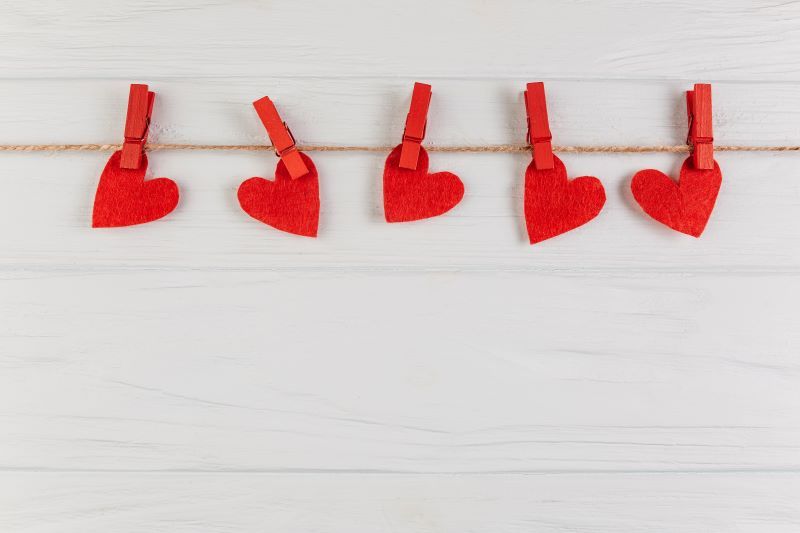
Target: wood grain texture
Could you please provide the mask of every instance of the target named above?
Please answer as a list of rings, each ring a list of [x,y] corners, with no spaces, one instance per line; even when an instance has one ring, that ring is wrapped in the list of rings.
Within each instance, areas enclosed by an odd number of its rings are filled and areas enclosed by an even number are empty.
[[[568,0],[554,4],[546,0],[462,1],[407,0],[401,3],[346,0],[335,2],[266,2],[210,0],[174,0],[166,5],[156,0],[114,2],[113,8],[99,0],[64,3],[53,0],[37,0],[6,7],[0,28],[0,37],[9,50],[21,50],[21,54],[5,54],[0,61],[2,76],[13,78],[95,76],[132,77],[247,77],[255,75],[327,77],[388,75],[486,77],[520,76],[617,79],[661,78],[800,81],[795,64],[786,59],[800,54],[800,38],[796,25],[800,7],[796,2],[763,2],[748,0],[645,2],[634,0]]]
[[[276,159],[272,154],[158,153],[151,158],[153,175],[170,177],[180,184],[183,197],[176,210],[164,220],[138,227],[100,231],[89,227],[94,188],[105,158],[102,154],[69,154],[57,155],[13,154],[0,158],[4,187],[16,192],[0,196],[0,224],[8,228],[22,227],[26,230],[5,232],[0,262],[5,268],[56,271],[79,268],[91,270],[176,269],[307,271],[445,271],[614,273],[623,277],[636,273],[774,273],[794,276],[800,267],[800,227],[795,223],[800,197],[800,183],[794,171],[800,158],[793,154],[771,155],[720,154],[724,174],[723,192],[702,240],[674,233],[644,215],[629,193],[629,180],[635,171],[650,166],[675,173],[684,157],[677,155],[564,156],[570,175],[597,174],[607,188],[607,207],[592,224],[533,247],[528,245],[522,215],[522,181],[530,157],[524,154],[493,155],[432,154],[432,170],[454,170],[465,180],[466,198],[447,216],[419,223],[389,225],[383,222],[380,180],[383,154],[315,154],[314,159],[320,174],[322,207],[319,240],[308,240],[282,233],[250,219],[238,206],[235,189],[246,177],[273,175]]]
[[[719,153],[724,179],[718,205],[700,241],[670,232],[644,216],[628,192],[632,173],[650,167],[676,173],[683,155],[564,155],[570,175],[596,174],[606,186],[607,206],[594,223],[531,248],[522,221],[522,181],[529,154],[431,154],[431,170],[454,170],[466,183],[465,201],[445,216],[416,224],[384,224],[379,183],[385,154],[314,154],[323,197],[319,240],[288,236],[249,219],[236,202],[235,188],[248,176],[272,176],[276,160],[270,153],[157,152],[151,156],[151,174],[177,180],[183,200],[169,218],[139,227],[102,231],[89,229],[92,196],[107,154],[0,153],[0,531],[18,532],[261,531],[466,531],[782,533],[800,528],[800,335],[797,306],[800,295],[800,154]],[[158,93],[151,138],[154,142],[247,144],[267,141],[249,102],[266,94],[274,98],[299,141],[317,144],[394,145],[400,138],[413,80],[432,82],[434,91],[427,141],[433,145],[521,143],[525,136],[524,82],[545,79],[555,144],[680,144],[687,135],[683,92],[697,81],[714,81],[715,136],[718,144],[800,144],[799,4],[732,1],[400,2],[117,2],[40,0],[0,6],[0,99],[0,144],[120,142],[129,82],[146,82]]]
[[[0,400],[8,433],[0,443],[1,466],[11,470],[96,470],[473,472],[794,470],[800,468],[800,429],[796,425],[798,373],[795,348],[800,340],[789,303],[800,297],[800,286],[782,276],[722,275],[615,277],[592,275],[335,273],[164,272],[23,272],[5,275],[2,311],[7,332]]]
[[[275,101],[300,144],[395,146],[401,138],[413,85],[415,75],[387,77],[341,78],[284,78],[272,76],[251,76],[241,79],[155,79],[136,77],[157,93],[149,140],[157,143],[266,144],[269,140],[250,102],[267,94]],[[630,80],[593,81],[548,79],[546,83],[548,109],[555,145],[625,144],[630,145],[685,144],[687,134],[685,91],[693,88],[693,81],[677,80],[650,81]],[[0,143],[121,143],[130,80],[84,79],[74,80],[0,80],[0,98],[19,104],[0,108],[0,117],[5,125],[0,132]],[[433,93],[425,145],[484,144],[523,144],[526,136],[526,114],[522,95],[527,81],[543,78],[535,71],[519,77],[494,79],[438,78],[432,81]],[[800,92],[796,83],[762,81],[749,83],[725,82],[713,83],[715,143],[753,145],[800,144],[800,129],[795,110],[800,108]],[[761,162],[768,154],[754,154]]]
[[[336,475],[154,474],[124,474],[113,475],[83,474],[12,474],[0,493],[9,506],[0,507],[0,518],[11,530],[26,533],[85,533],[167,531],[178,533],[202,531],[217,532],[278,530],[285,531],[385,531],[414,533],[565,532],[610,533],[620,531],[665,531],[680,533],[702,531],[706,533],[753,532],[794,533],[800,525],[800,518],[794,497],[800,487],[798,474],[687,474],[587,475],[573,474],[461,476],[395,476],[359,474]]]

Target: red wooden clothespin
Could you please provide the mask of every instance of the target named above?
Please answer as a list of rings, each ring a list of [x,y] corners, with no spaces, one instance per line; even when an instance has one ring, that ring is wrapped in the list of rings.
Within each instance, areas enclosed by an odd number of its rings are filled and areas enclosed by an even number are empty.
[[[552,136],[549,125],[544,87],[542,82],[528,83],[525,93],[525,99],[528,128],[528,140],[532,149],[535,168],[539,170],[553,169],[554,165],[552,147]]]
[[[689,121],[689,132],[687,141],[692,147],[693,165],[698,169],[714,169],[714,164],[711,84],[695,84],[693,91],[687,91],[687,109]]]
[[[431,98],[431,86],[427,84],[417,82],[414,86],[409,112],[407,116],[405,128],[402,140],[402,145],[399,163],[400,167],[405,169],[416,170],[422,141],[424,139],[426,131],[427,115]]]
[[[266,96],[252,103],[259,117],[266,129],[277,156],[283,161],[292,179],[296,179],[308,174],[309,170],[296,146],[295,140],[290,130],[282,120],[273,102]]]
[[[121,152],[120,167],[126,169],[138,169],[141,163],[143,153],[148,134],[155,96],[154,92],[148,90],[148,84],[131,84],[130,90],[125,129],[125,137]]]

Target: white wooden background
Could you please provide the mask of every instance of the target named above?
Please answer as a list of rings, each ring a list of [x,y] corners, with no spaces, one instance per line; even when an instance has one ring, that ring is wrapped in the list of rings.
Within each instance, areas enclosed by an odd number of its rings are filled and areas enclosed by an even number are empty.
[[[238,207],[235,190],[244,177],[272,175],[276,159],[269,153],[160,152],[151,156],[151,171],[178,181],[183,199],[173,214],[153,224],[114,230],[89,229],[93,192],[107,153],[0,154],[0,532],[557,532],[798,532],[800,520],[800,154],[717,154],[725,176],[716,211],[700,241],[669,231],[642,215],[628,191],[631,174],[648,166],[676,172],[681,155],[564,155],[571,175],[594,174],[606,185],[608,204],[594,223],[531,248],[522,223],[522,178],[529,154],[432,154],[432,169],[456,171],[466,183],[466,199],[446,217],[394,226],[383,223],[380,183],[384,154],[312,154],[322,177],[321,233],[317,241],[286,235],[251,220]],[[430,145],[516,143],[524,141],[523,83],[545,80],[556,144],[678,144],[686,135],[683,92],[698,80],[714,83],[716,139],[722,144],[800,144],[800,1],[759,0],[379,1],[25,1],[0,6],[0,143],[120,142],[129,82],[146,82],[158,93],[151,139],[156,142],[261,143],[266,137],[249,102],[269,93],[302,143],[393,144],[400,138],[413,80],[430,82],[434,89],[428,132]]]

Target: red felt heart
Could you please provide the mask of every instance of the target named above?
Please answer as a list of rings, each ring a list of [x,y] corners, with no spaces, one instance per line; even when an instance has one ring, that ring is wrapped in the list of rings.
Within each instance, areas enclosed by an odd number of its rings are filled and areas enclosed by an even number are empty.
[[[283,161],[279,161],[276,168],[275,179],[271,181],[260,177],[253,177],[243,182],[238,189],[238,198],[242,209],[252,217],[279,230],[299,235],[313,237],[317,237],[320,203],[317,171],[311,159],[306,154],[300,153],[309,171],[306,175],[296,179],[292,179]]]
[[[402,145],[397,145],[387,157],[384,172],[383,189],[385,218],[387,222],[403,222],[423,219],[440,215],[448,211],[460,202],[464,194],[464,186],[458,176],[449,172],[428,173],[429,159],[425,149],[420,147],[417,170],[399,168],[399,162]]]
[[[605,192],[602,184],[596,177],[584,176],[569,180],[563,161],[553,156],[554,165],[553,169],[537,170],[533,161],[526,169],[524,206],[527,229],[531,245],[543,241],[574,229],[588,222],[598,215],[605,202]]]
[[[96,193],[93,210],[92,227],[116,227],[140,224],[156,220],[170,213],[178,205],[179,193],[176,183],[167,178],[160,178],[145,180],[145,174],[148,164],[147,156],[143,154],[139,169],[124,169],[120,167],[121,151],[116,151],[109,159],[102,173]]]
[[[701,235],[713,210],[721,184],[722,177],[719,165],[714,161],[714,169],[696,169],[693,165],[692,158],[688,157],[681,166],[679,182],[673,181],[669,176],[657,170],[650,169],[637,172],[632,179],[631,188],[634,197],[646,213],[656,220],[680,232],[697,237]]]

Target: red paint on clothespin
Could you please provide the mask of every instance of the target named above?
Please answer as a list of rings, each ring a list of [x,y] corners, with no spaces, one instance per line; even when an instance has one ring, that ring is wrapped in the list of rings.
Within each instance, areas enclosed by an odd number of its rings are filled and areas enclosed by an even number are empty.
[[[693,165],[698,169],[714,169],[714,164],[711,84],[695,84],[693,91],[687,91],[687,109],[689,120],[689,132],[687,141],[692,147]]]
[[[266,96],[252,103],[258,115],[266,129],[269,137],[277,155],[284,163],[292,179],[296,179],[306,175],[309,171],[296,146],[295,140],[290,130],[282,120],[273,102]]]
[[[405,128],[402,140],[402,145],[399,163],[400,168],[412,170],[416,170],[420,153],[421,143],[425,136],[428,111],[431,97],[431,86],[427,84],[417,82],[414,86],[409,112],[407,116]]]
[[[528,83],[525,93],[525,99],[528,129],[528,141],[532,148],[534,163],[537,170],[554,169],[552,146],[552,136],[549,125],[544,87],[543,82]]]
[[[154,101],[155,93],[148,90],[148,84],[131,84],[130,90],[125,129],[125,139],[121,150],[120,167],[124,169],[138,169],[141,163],[143,153],[148,134]]]

